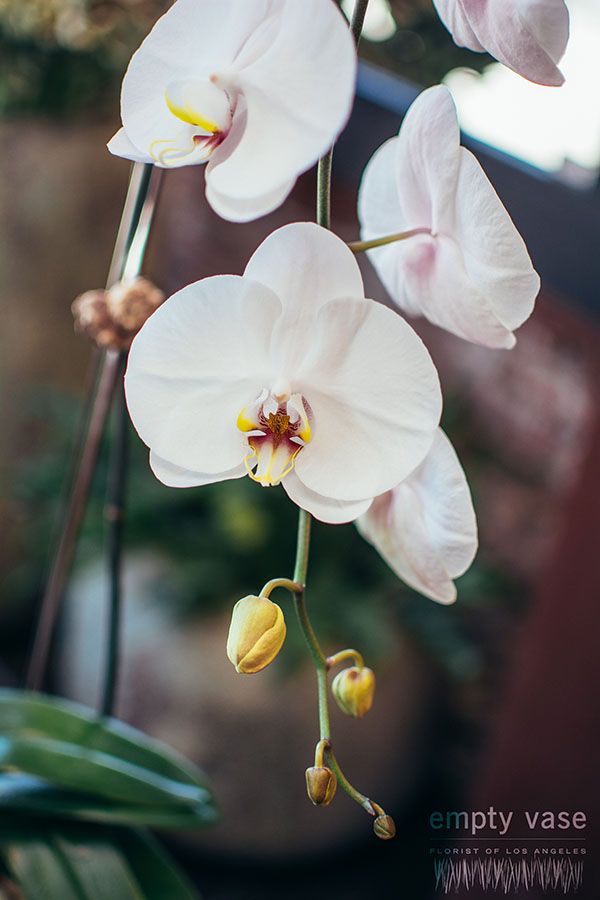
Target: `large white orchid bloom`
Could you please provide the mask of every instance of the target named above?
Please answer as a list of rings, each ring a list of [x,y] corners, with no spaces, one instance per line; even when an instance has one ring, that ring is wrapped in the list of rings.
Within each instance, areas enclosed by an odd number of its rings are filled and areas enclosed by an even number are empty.
[[[131,60],[123,82],[121,104],[123,127],[107,145],[113,154],[166,167],[207,163],[206,192],[209,203],[220,216],[231,221],[245,221],[261,217],[279,206],[289,194],[299,174],[310,168],[328,149],[342,129],[350,113],[355,87],[356,55],[353,41],[344,19],[333,0],[179,0],[160,18]]]
[[[557,65],[564,54],[569,36],[569,14],[564,0],[433,0],[441,19],[452,35],[456,44],[477,52],[486,51],[508,67],[529,80],[543,85],[558,86],[564,82],[564,78]]]
[[[146,323],[132,344],[125,383],[129,411],[141,438],[151,449],[150,462],[155,474],[163,483],[176,487],[190,487],[248,475],[264,487],[281,483],[293,501],[323,521],[334,523],[350,521],[366,511],[372,499],[406,478],[424,458],[432,443],[441,410],[441,394],[436,370],[421,340],[398,314],[365,297],[360,271],[352,253],[338,237],[314,224],[299,223],[283,227],[269,236],[253,255],[242,277],[228,275],[206,278],[174,294]]]
[[[461,145],[456,109],[448,89],[437,85],[421,93],[407,113],[398,136],[387,141],[376,151],[365,171],[360,188],[359,213],[364,241],[390,234],[415,230],[414,236],[367,251],[390,296],[410,315],[419,315],[465,339],[491,347],[510,348],[517,342],[513,333],[532,313],[540,284],[523,241],[477,159]]]
[[[456,600],[456,589],[453,580],[465,572],[473,561],[477,548],[477,525],[468,484],[457,456],[450,442],[442,430],[438,428],[432,448],[424,461],[412,475],[394,489],[375,499],[369,510],[357,520],[356,524],[361,534],[373,545],[399,578],[415,590],[440,603],[449,604]]]

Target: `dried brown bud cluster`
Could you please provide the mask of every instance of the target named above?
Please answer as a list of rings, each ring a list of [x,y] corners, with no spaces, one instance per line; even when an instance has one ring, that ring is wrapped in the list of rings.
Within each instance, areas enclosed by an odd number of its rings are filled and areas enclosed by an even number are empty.
[[[165,300],[164,293],[144,277],[138,277],[133,279],[119,282],[107,291],[101,290],[88,291],[77,297],[72,306],[76,330],[86,334],[100,347],[127,351],[133,339],[144,323]]]

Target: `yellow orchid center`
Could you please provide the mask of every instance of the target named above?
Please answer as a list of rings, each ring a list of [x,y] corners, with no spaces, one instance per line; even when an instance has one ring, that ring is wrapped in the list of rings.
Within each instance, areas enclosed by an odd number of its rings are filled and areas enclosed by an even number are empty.
[[[168,111],[178,120],[190,127],[182,130],[179,125],[177,137],[159,137],[150,144],[150,154],[156,163],[165,167],[170,167],[185,164],[206,162],[214,151],[227,136],[232,123],[232,104],[226,91],[210,80],[196,82],[190,81],[171,82],[167,87],[164,96]]]
[[[225,91],[217,87],[212,81],[208,80],[201,82],[173,82],[168,85],[165,91],[165,102],[170,112],[177,118],[186,123],[202,130],[208,134],[217,134],[228,130],[231,123],[231,103]]]
[[[312,440],[312,432],[309,418],[309,408],[302,395],[268,391],[264,390],[254,403],[242,409],[238,415],[237,427],[246,436],[250,450],[245,459],[246,468],[250,477],[264,487],[274,486],[280,483],[282,479],[292,471],[298,454]]]

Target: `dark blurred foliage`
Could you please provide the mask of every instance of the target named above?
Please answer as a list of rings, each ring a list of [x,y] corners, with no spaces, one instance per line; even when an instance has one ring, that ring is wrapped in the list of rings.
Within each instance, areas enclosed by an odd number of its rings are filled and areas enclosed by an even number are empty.
[[[17,116],[35,114],[59,116],[71,114],[93,117],[112,113],[116,107],[120,80],[131,55],[162,12],[170,5],[168,0],[22,0],[0,0],[0,116]],[[362,41],[361,52],[364,57],[409,79],[425,86],[439,82],[449,70],[465,64],[480,71],[491,59],[484,54],[475,54],[457,47],[439,19],[431,0],[391,0],[390,5],[399,28],[393,38],[380,43]]]
[[[83,113],[95,118],[114,109],[121,77],[131,55],[155,21],[168,5],[167,0],[25,0],[0,0],[0,115],[21,115],[34,113],[55,116],[70,113]]]
[[[132,432],[129,494],[126,529],[127,552],[150,552],[167,561],[167,575],[156,584],[152,602],[166,603],[176,617],[207,615],[229,607],[239,597],[258,591],[268,579],[292,574],[297,511],[282,489],[264,490],[246,478],[191,490],[168,489],[156,480],[147,466],[147,451]],[[484,666],[483,651],[469,621],[474,609],[509,604],[516,591],[499,574],[478,561],[459,582],[460,603],[449,610],[406,589],[352,525],[328,527],[315,523],[310,566],[311,611],[319,634],[326,645],[357,646],[373,662],[392,653],[394,634],[399,627],[409,633],[429,657],[458,681],[479,679]],[[18,667],[26,629],[38,599],[51,544],[47,536],[56,534],[58,500],[71,452],[70,446],[78,415],[75,401],[63,394],[40,392],[22,398],[23,423],[21,448],[7,503],[13,543],[0,606],[2,621],[0,653]],[[82,565],[101,554],[103,543],[103,508],[108,452],[104,447],[79,548],[78,563]],[[291,668],[305,656],[294,628],[286,647],[285,659]]]
[[[464,66],[480,71],[492,61],[488,55],[475,53],[457,46],[442,23],[431,0],[389,0],[389,5],[397,24],[397,31],[390,39],[380,42],[363,41],[361,45],[361,55],[368,60],[394,72],[415,83],[426,87],[440,82],[450,70]]]

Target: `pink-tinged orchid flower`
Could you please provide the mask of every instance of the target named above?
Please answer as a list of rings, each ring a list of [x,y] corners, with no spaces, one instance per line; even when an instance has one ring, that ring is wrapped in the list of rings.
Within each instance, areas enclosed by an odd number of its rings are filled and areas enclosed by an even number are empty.
[[[421,93],[407,113],[398,136],[385,142],[375,153],[365,171],[360,188],[359,209],[363,240],[373,240],[389,234],[413,232],[413,236],[368,250],[369,257],[392,299],[409,315],[420,316],[465,339],[491,347],[510,348],[517,342],[513,333],[532,313],[540,282],[529,257],[526,246],[475,156],[460,144],[460,134],[455,106],[447,88],[438,85]]]
[[[110,152],[126,158],[171,167],[206,163],[206,193],[209,203],[220,216],[231,221],[249,221],[276,209],[290,193],[299,174],[310,168],[327,150],[343,128],[350,113],[355,87],[356,51],[345,21],[333,0],[179,0],[160,18],[131,60],[123,82],[121,100],[122,129],[109,141]]]
[[[560,86],[565,80],[557,65],[564,54],[569,36],[569,14],[564,0],[433,0],[441,19],[450,32],[456,44],[477,52],[487,52],[505,65],[532,82],[552,86]]]
[[[455,579],[464,573],[472,563],[477,549],[477,525],[468,484],[454,448],[442,430],[438,428],[432,448],[424,461],[407,479],[392,490],[375,499],[369,510],[355,522],[359,531],[377,550],[393,571],[408,585],[425,596],[444,604],[454,603],[456,596]]]
[[[146,323],[132,344],[125,383],[129,412],[141,438],[151,448],[150,465],[161,482],[174,487],[191,487],[248,475],[262,486],[282,485],[293,501],[325,522],[349,522],[367,510],[373,498],[403,480],[424,458],[432,443],[442,407],[437,372],[421,340],[398,314],[365,297],[360,270],[352,253],[338,237],[314,224],[299,223],[283,227],[269,236],[251,258],[243,276],[224,275],[208,278],[184,288],[166,301]]]

